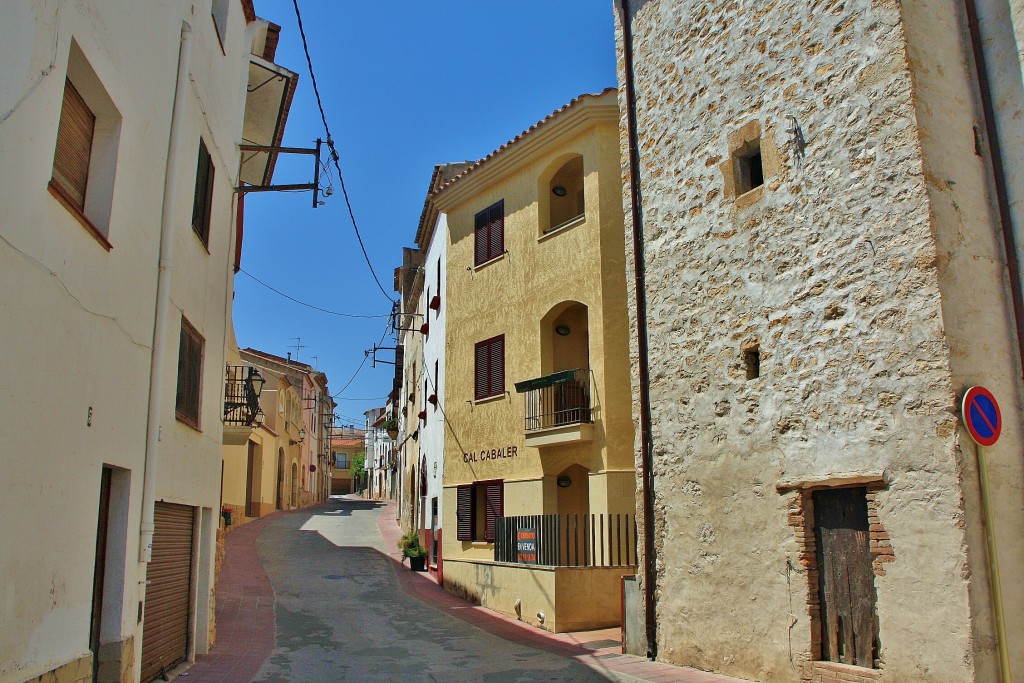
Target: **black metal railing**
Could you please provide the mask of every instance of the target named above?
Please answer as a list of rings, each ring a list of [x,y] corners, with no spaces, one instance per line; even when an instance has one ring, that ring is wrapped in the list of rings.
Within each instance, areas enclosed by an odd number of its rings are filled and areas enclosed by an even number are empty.
[[[242,366],[227,366],[224,411],[224,423],[228,425],[245,426],[250,426],[254,424],[259,408],[259,398],[255,388],[253,380],[258,374],[255,368]]]
[[[592,422],[591,386],[590,388],[591,373],[587,370],[576,369],[557,372],[543,377],[516,383],[517,392],[525,394],[525,431],[529,432],[560,426]]]
[[[636,514],[583,514],[556,514],[500,517],[495,520],[494,560],[502,562],[557,567],[635,567],[637,562]]]

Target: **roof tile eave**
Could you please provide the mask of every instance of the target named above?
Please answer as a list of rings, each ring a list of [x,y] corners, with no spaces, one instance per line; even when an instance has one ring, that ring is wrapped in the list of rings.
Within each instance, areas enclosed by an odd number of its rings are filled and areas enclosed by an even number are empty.
[[[582,101],[588,99],[598,99],[618,89],[614,87],[609,87],[598,93],[584,93],[574,98],[567,103],[552,112],[491,152],[481,159],[473,163],[435,189],[428,197],[429,200],[455,185],[494,158],[498,156],[540,128],[547,125],[553,120]]]

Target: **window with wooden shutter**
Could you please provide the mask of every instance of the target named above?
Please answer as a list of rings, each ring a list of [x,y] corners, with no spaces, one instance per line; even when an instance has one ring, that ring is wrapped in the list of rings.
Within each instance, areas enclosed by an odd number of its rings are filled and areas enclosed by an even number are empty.
[[[495,541],[495,520],[499,517],[503,516],[503,481],[498,481],[488,482],[481,484],[485,489],[486,504],[484,540],[489,541]]]
[[[179,349],[176,406],[176,417],[199,430],[199,422],[204,340],[186,319],[182,316]]]
[[[457,488],[457,540],[464,541],[473,541],[473,485],[462,485]]]
[[[478,266],[489,261],[497,258],[504,253],[504,204],[502,200],[476,214],[475,219],[475,253],[474,264]]]
[[[210,225],[213,193],[214,169],[211,156],[204,142],[200,139],[197,168],[192,221],[193,228],[205,246],[209,246]]]
[[[59,122],[53,169],[53,180],[71,204],[80,211],[84,210],[95,124],[95,116],[70,80],[66,79],[61,113]]]
[[[475,396],[477,400],[503,394],[505,390],[504,381],[504,366],[505,362],[504,351],[504,335],[500,335],[478,343],[475,347]]]

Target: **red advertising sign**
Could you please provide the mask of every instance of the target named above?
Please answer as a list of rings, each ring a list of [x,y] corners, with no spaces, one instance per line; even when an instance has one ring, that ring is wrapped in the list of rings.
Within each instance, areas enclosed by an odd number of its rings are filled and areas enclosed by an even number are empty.
[[[533,528],[521,528],[516,531],[516,540],[517,562],[523,564],[538,564],[538,536],[537,529]]]

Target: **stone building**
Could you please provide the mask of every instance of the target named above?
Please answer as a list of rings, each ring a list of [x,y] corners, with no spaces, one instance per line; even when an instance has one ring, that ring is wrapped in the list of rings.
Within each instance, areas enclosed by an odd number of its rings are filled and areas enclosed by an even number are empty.
[[[616,5],[627,232],[641,247],[628,249],[633,377],[638,471],[648,471],[650,521],[643,590],[650,590],[652,647],[659,659],[757,680],[1019,681],[1024,672],[1024,587],[1013,578],[1024,561],[1020,306],[1015,242],[1021,241],[1021,68],[1018,48],[1024,3],[929,1],[714,2],[621,0]],[[971,385],[987,386],[1002,404],[1002,437],[981,452],[960,420],[960,401]],[[976,10],[981,16],[978,32],[968,19]]]

